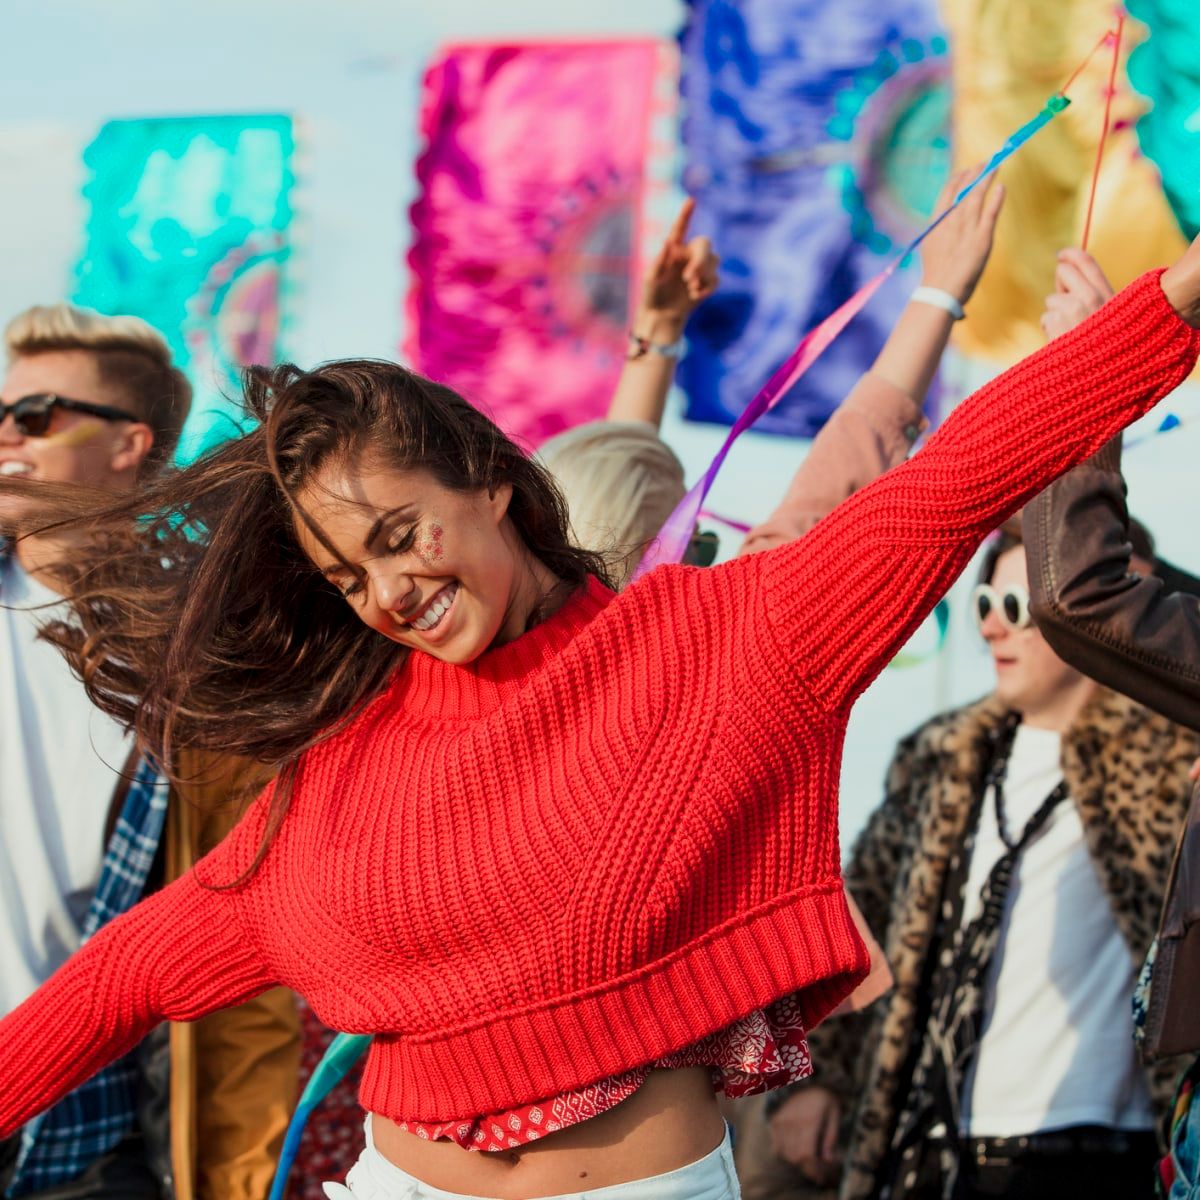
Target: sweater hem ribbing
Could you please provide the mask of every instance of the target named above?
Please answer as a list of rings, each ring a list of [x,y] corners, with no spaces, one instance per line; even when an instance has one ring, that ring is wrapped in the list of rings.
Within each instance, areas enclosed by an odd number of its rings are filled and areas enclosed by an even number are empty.
[[[472,1118],[536,1102],[649,1063],[720,1030],[783,997],[796,993],[805,1027],[814,1028],[869,972],[869,955],[852,922],[841,885],[819,894],[809,892],[782,907],[777,900],[724,931],[590,996],[565,998],[561,1005],[498,1015],[487,1023],[435,1038],[378,1037],[372,1047],[359,1094],[364,1108],[395,1120],[430,1122]]]

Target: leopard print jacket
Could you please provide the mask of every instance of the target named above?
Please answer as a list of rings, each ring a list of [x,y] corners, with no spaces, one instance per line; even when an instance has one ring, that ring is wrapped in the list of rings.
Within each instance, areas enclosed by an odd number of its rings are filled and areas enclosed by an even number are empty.
[[[816,1073],[810,1083],[831,1088],[843,1102],[843,1174],[837,1192],[812,1191],[809,1195],[851,1200],[867,1200],[876,1193],[876,1175],[886,1151],[901,1098],[899,1078],[917,1036],[918,1000],[944,878],[953,849],[962,843],[972,800],[983,785],[990,731],[1003,721],[1005,709],[990,699],[934,718],[900,743],[888,773],[885,799],[855,843],[845,874],[847,885],[886,952],[895,977],[894,989],[861,1013],[828,1021],[809,1035]],[[1188,771],[1200,751],[1200,737],[1113,692],[1100,688],[1063,740],[1063,769],[1070,795],[1081,816],[1085,838],[1119,930],[1139,964],[1155,936],[1174,845],[1184,819],[1190,794]],[[1160,1114],[1166,1113],[1182,1063],[1169,1059],[1146,1069],[1148,1086]]]

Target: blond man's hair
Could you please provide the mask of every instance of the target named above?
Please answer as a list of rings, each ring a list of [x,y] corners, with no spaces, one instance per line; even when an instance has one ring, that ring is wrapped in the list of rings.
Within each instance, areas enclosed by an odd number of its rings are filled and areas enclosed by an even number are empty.
[[[31,307],[12,319],[4,331],[8,360],[59,351],[82,351],[93,355],[101,380],[120,391],[135,418],[145,422],[154,432],[154,443],[142,465],[142,474],[152,473],[170,461],[191,406],[192,388],[184,373],[173,365],[171,351],[163,335],[142,319],[131,316],[110,316],[64,303]]]

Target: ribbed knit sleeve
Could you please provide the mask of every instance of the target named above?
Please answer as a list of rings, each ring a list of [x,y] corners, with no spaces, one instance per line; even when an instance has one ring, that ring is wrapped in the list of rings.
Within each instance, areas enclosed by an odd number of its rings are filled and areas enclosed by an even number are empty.
[[[228,842],[209,856],[196,869],[107,925],[26,1001],[0,1022],[0,1138],[6,1137],[113,1060],[129,1051],[161,1020],[191,1021],[214,1011],[252,998],[275,983],[238,915],[237,890],[217,890],[202,885],[196,873],[208,868],[201,878],[230,880],[231,853]]]
[[[1005,372],[962,403],[916,456],[848,499],[802,539],[760,555],[763,602],[769,621],[817,702],[833,711],[852,703],[899,650],[960,574],[986,536],[1049,483],[1097,450],[1185,379],[1200,352],[1200,334],[1177,316],[1161,290],[1158,271],[1138,279],[1080,326]]]

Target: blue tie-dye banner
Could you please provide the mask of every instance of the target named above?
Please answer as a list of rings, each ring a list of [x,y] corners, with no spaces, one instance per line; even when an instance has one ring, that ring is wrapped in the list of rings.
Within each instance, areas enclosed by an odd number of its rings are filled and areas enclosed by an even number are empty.
[[[690,0],[688,23],[682,35],[685,187],[698,198],[696,229],[712,236],[722,257],[722,288],[697,313],[688,328],[689,350],[679,373],[692,419],[730,424],[788,355],[806,330],[825,318],[881,268],[883,254],[908,240],[930,213],[949,169],[949,91],[946,47],[932,0]],[[916,281],[901,271],[758,429],[796,436],[813,436],[874,358]]]
[[[294,135],[290,116],[267,115],[153,119],[108,122],[84,154],[90,177],[83,194],[90,207],[85,250],[77,268],[76,302],[106,313],[138,315],[162,331],[196,389],[196,400],[178,452],[184,462],[239,430],[240,410],[226,396],[235,394],[238,368],[253,363],[271,363],[279,358],[292,214]]]
[[[1134,49],[1129,59],[1128,74],[1131,84],[1151,102],[1136,126],[1141,146],[1161,172],[1164,190],[1185,236],[1193,239],[1200,231],[1200,25],[1196,0],[1127,0],[1128,13],[1148,26],[1151,36]]]

